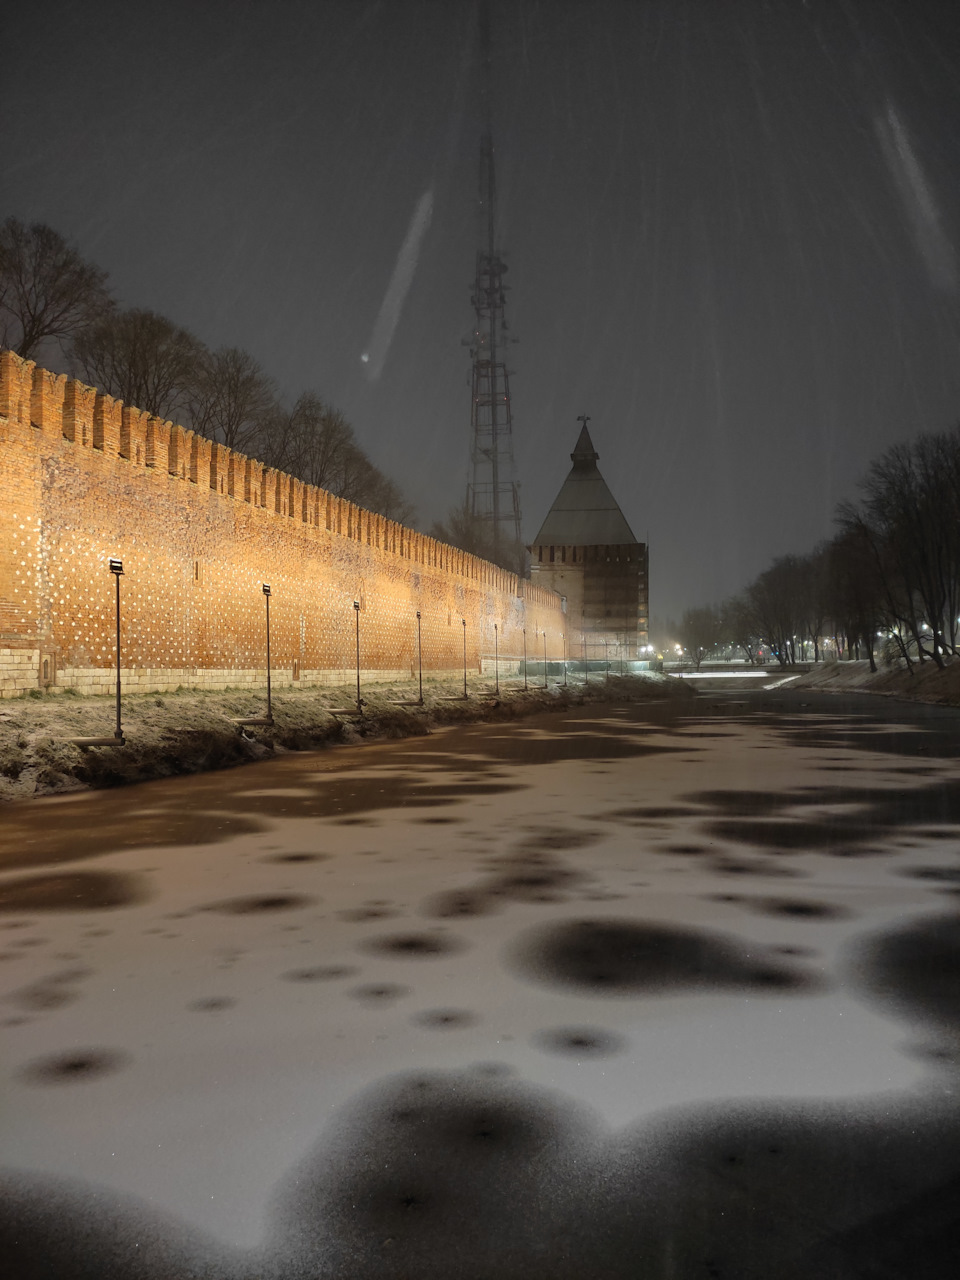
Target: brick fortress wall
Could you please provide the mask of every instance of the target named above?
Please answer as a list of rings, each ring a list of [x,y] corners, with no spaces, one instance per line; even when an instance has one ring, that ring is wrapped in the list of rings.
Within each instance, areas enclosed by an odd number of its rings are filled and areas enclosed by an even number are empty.
[[[551,661],[562,655],[566,622],[559,595],[276,470],[4,351],[0,356],[0,695],[11,696],[42,686],[74,687],[84,692],[110,692],[115,678],[115,596],[107,559],[123,559],[121,641],[123,686],[136,691],[266,684],[263,582],[271,585],[271,665],[277,685],[335,683],[351,679],[355,670],[355,599],[360,600],[361,666],[364,679],[409,677],[416,671],[416,609],[421,610],[424,672],[462,672],[465,617],[468,671],[476,672],[493,660],[495,622],[503,658],[519,656],[525,626],[531,658],[542,656],[544,630]]]

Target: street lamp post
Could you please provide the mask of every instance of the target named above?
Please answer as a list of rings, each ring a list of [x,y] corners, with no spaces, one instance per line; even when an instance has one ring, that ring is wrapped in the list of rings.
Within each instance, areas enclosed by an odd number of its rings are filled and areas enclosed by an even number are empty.
[[[266,721],[272,722],[271,664],[270,645],[270,605],[271,587],[267,584],[262,584],[262,591],[265,598],[266,612],[266,662],[267,684],[267,710]]]
[[[563,676],[563,682],[565,688],[567,685],[567,656],[566,637],[564,632],[562,635],[562,654]]]
[[[523,651],[524,688],[526,692],[528,687],[527,672],[527,660],[526,637],[526,633],[525,628],[522,629]]]
[[[543,642],[544,671],[543,676],[543,686],[545,690],[548,686],[547,659],[547,645],[546,630],[544,629],[542,634]]]
[[[495,694],[498,698],[500,693],[499,684],[498,651],[498,625],[495,621],[494,626],[495,648]]]
[[[355,599],[353,603],[355,614],[356,626],[355,630],[356,638],[356,706],[358,715],[362,715],[362,708],[363,704],[361,696],[360,673],[360,601]]]
[[[418,660],[419,692],[419,704],[423,706],[422,667],[422,647],[421,624],[421,611],[417,610],[416,614],[417,626]]]
[[[110,558],[109,563],[110,572],[115,576],[116,598],[116,725],[114,737],[119,746],[124,744],[121,722],[121,649],[120,626],[121,617],[120,594],[120,578],[124,572],[121,559]]]
[[[467,700],[467,659],[466,636],[466,619],[462,617],[463,639],[463,698]]]

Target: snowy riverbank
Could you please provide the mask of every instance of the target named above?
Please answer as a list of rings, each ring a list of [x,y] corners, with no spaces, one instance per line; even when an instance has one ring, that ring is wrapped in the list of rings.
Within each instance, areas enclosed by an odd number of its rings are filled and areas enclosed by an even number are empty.
[[[905,700],[960,707],[960,662],[955,661],[941,670],[932,661],[914,665],[912,672],[902,668],[880,667],[876,673],[871,672],[867,661],[818,663],[791,684],[790,688],[814,688],[826,692],[863,692]]]
[[[592,702],[622,702],[693,697],[693,691],[671,678],[651,673],[630,677],[592,678],[587,685],[571,676],[568,684],[533,685],[524,690],[521,682],[502,683],[498,698],[492,681],[475,686],[466,700],[455,698],[460,689],[447,682],[424,680],[424,706],[415,705],[418,691],[415,681],[363,688],[363,717],[332,713],[354,705],[355,690],[342,688],[285,689],[272,695],[274,724],[240,727],[234,720],[264,715],[265,691],[237,690],[217,693],[186,690],[171,694],[130,695],[121,703],[125,746],[81,748],[69,740],[80,737],[110,736],[114,728],[114,700],[107,697],[77,698],[64,693],[0,702],[0,800],[16,800],[80,789],[112,786],[227,767],[285,751],[308,750],[366,740],[424,735],[444,724],[513,720],[540,711]]]

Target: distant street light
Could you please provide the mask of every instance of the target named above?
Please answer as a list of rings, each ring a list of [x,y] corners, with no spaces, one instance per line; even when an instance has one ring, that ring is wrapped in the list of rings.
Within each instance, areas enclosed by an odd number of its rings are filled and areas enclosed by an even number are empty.
[[[498,653],[498,625],[495,621],[494,626],[495,648],[495,693],[498,698],[500,693],[499,684]]]
[[[526,637],[526,632],[524,627],[522,630],[523,652],[524,691],[527,691],[528,687],[527,674],[527,660]]]
[[[543,642],[543,655],[544,661],[543,684],[545,690],[548,686],[547,657],[547,647],[546,630],[544,629],[542,634]]]

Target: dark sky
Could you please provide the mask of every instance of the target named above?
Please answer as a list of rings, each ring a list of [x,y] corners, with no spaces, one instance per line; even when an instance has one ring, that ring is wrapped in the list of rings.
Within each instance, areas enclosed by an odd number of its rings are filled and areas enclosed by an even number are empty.
[[[509,266],[515,445],[527,537],[533,536],[568,469],[579,414],[588,412],[601,467],[639,538],[650,537],[652,614],[662,617],[738,590],[777,554],[806,550],[831,531],[832,510],[877,453],[892,443],[960,420],[960,4],[921,0],[493,0],[496,144],[502,244]],[[268,3],[36,2],[4,47],[0,147],[4,215],[49,222],[107,270],[121,302],[162,311],[213,346],[240,345],[255,355],[292,398],[308,387],[344,411],[372,458],[407,490],[425,527],[463,494],[469,449],[469,353],[460,340],[471,331],[480,115],[472,0],[272,0]],[[362,359],[417,205],[432,187],[435,200],[406,302],[376,381]]]

